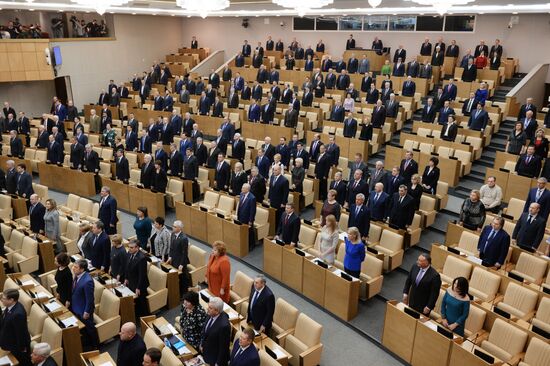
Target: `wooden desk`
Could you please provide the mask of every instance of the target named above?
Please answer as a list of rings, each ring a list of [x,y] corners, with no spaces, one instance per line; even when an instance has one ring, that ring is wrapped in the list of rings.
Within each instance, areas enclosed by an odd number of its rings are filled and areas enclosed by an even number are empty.
[[[201,61],[208,57],[210,50],[209,48],[201,48],[193,49],[185,47],[183,48],[178,48],[178,53],[181,54],[196,54],[199,56],[199,60]]]
[[[338,270],[327,270],[326,273],[324,307],[339,317],[347,321],[353,319],[357,314],[359,297],[359,293],[361,281],[355,278],[351,281],[346,280],[339,275],[340,271]]]
[[[388,54],[378,54],[377,51],[369,49],[355,49],[351,50],[344,51],[343,59],[347,61],[353,53],[357,59],[361,60],[363,55],[367,55],[367,57],[370,63],[370,71],[380,71],[386,60],[390,59]]]
[[[74,326],[66,328],[62,328],[62,339],[63,343],[64,359],[67,365],[68,366],[76,366],[81,364],[80,354],[82,353],[82,345],[80,333],[80,329],[84,329],[84,324],[78,320],[78,327]],[[65,319],[73,315],[70,311],[56,317],[58,319]]]
[[[238,257],[243,257],[247,255],[249,251],[249,225],[245,224],[239,225],[235,224],[232,220],[222,220],[223,234],[223,241],[227,244],[227,249],[229,253]]]
[[[273,141],[279,141],[280,137],[285,137],[287,141],[291,140],[294,133],[294,129],[288,127],[280,126],[258,123],[254,123],[245,121],[241,123],[242,135],[248,138],[255,139],[263,141],[266,136],[270,136]]]
[[[167,276],[168,302],[168,309],[172,309],[178,307],[180,304],[179,272],[178,269],[168,264],[162,263],[161,265],[161,269],[168,269]]]
[[[416,330],[413,347],[412,360],[411,364],[414,366],[448,366],[452,344],[463,338],[457,336],[453,341],[429,327],[428,324],[438,326],[431,320],[429,320],[425,322],[419,321]]]
[[[277,362],[283,366],[287,366],[289,361],[293,356],[289,353],[282,347],[273,340],[266,335],[262,334],[254,339],[254,343],[257,348],[265,351],[266,345],[270,349],[277,354]]]
[[[303,292],[302,290],[303,295],[307,297],[313,301],[321,306],[325,306],[325,294],[327,270],[310,260],[304,260],[303,269],[303,278],[302,282]]]
[[[67,193],[73,193],[80,196],[87,197],[93,196],[96,194],[94,173],[83,172],[41,162],[37,164],[40,178],[40,184],[45,185],[51,189],[58,190]]]
[[[294,248],[285,246],[282,252],[282,272],[281,281],[288,286],[296,291],[302,292],[303,264],[304,258],[296,253]]]
[[[93,365],[107,366],[108,365],[117,366],[116,362],[112,359],[109,353],[105,352],[101,353],[98,350],[84,353],[80,353],[81,363],[82,361],[82,366],[88,366],[88,362],[92,362]]]
[[[188,226],[190,229],[190,235],[195,238],[204,242],[207,242],[207,219],[208,213],[200,210],[197,206],[192,206],[190,214],[190,226]]]
[[[210,244],[214,243],[216,241],[224,241],[223,226],[223,222],[226,220],[217,216],[216,213],[208,212],[206,215],[206,223],[205,227],[207,240],[205,241]]]
[[[189,180],[182,180],[183,184],[184,196],[184,201],[190,204],[194,202],[195,197],[193,195],[193,181]]]
[[[282,258],[283,246],[280,245],[271,240],[264,238],[263,244],[264,250],[263,249],[264,260],[263,271],[278,281],[282,281]]]
[[[27,198],[12,196],[13,219],[15,219],[23,217],[28,216],[27,203]]]
[[[137,211],[137,208],[142,206],[148,208],[149,214],[152,217],[165,217],[165,203],[164,194],[159,192],[153,192],[149,190],[145,189],[141,189],[134,186],[128,186],[129,202],[129,211],[133,213]]]
[[[96,111],[96,115],[100,117],[100,119],[102,115],[102,111],[103,107],[101,105],[91,104],[85,104],[84,107],[84,111],[85,121],[88,122],[90,121],[91,109],[93,109]],[[120,118],[119,109],[118,107],[114,107],[108,106],[107,108],[111,111],[112,117],[115,120]]]
[[[405,305],[394,300],[387,301],[382,338],[382,344],[391,351],[408,363],[411,363],[412,358],[413,348],[417,325],[417,320],[404,312],[403,309]]]
[[[194,236],[192,235],[191,234],[192,230],[191,221],[191,215],[193,210],[191,206],[183,202],[175,202],[176,219],[182,221],[183,224],[185,229],[189,232],[189,235]]]
[[[123,183],[123,182],[100,176],[101,186],[106,186],[110,188],[112,196],[116,198],[117,204],[117,209],[122,209],[128,211],[130,211],[129,195],[128,190],[129,185]],[[153,217],[157,216],[151,215]]]
[[[497,359],[496,358],[494,363],[490,364],[475,355],[467,349],[462,346],[461,344],[453,342],[448,366],[479,366],[498,365],[502,365],[502,362]],[[486,350],[482,352],[487,353]]]
[[[49,272],[50,271],[56,269],[54,261],[54,243],[49,240],[44,240],[45,237],[42,237],[43,242],[38,244],[38,248],[40,260],[40,267],[41,273]]]
[[[181,334],[177,332],[174,334],[167,328],[169,322],[163,317],[156,318],[156,315],[146,316],[141,318],[140,322],[141,326],[142,338],[147,328],[154,330],[153,323],[160,331],[165,330],[165,333],[156,336],[162,339],[162,338],[171,336],[175,335],[182,340],[185,344],[185,346],[189,352],[185,353],[181,355],[176,355],[181,361],[185,361],[194,357],[198,354],[197,350],[187,342],[187,341]]]

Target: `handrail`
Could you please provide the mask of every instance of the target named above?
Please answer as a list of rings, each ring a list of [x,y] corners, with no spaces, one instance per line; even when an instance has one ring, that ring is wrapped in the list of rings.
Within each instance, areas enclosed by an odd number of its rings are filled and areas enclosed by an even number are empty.
[[[529,72],[515,87],[510,90],[506,96],[506,105],[505,116],[516,116],[519,110],[520,105],[529,97],[532,97],[535,101],[535,103],[540,105],[543,101],[545,90],[545,84],[550,66],[549,62],[544,64],[538,64],[532,68]]]
[[[225,58],[225,50],[218,50],[211,54],[192,69],[190,72],[203,76],[209,75],[212,69],[217,69],[223,62]]]
[[[222,72],[226,65],[228,65],[232,62],[234,61],[237,56],[237,54],[234,55],[234,56],[229,59],[218,68],[215,72],[218,73]]]

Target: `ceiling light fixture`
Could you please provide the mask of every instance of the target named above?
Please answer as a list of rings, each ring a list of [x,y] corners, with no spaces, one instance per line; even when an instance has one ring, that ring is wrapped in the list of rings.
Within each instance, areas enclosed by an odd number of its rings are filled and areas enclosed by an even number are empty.
[[[431,6],[441,15],[443,15],[449,11],[453,6],[461,5],[465,5],[475,0],[408,0],[417,3],[421,5]]]
[[[195,12],[199,14],[203,19],[207,17],[209,13],[217,11],[223,10],[230,6],[229,0],[176,0],[176,4],[180,7],[190,12]]]
[[[106,10],[115,6],[121,6],[128,3],[130,0],[71,0],[71,2],[93,9],[99,14],[102,15],[106,12]]]
[[[382,0],[368,0],[369,5],[374,8],[378,7],[381,4]]]
[[[273,3],[285,8],[290,8],[295,9],[300,17],[303,17],[309,10],[321,8],[328,5],[332,4],[334,0],[273,0]]]

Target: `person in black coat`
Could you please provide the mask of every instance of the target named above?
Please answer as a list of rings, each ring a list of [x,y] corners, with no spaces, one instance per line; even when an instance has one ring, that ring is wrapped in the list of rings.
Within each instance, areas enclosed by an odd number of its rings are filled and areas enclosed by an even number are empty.
[[[277,231],[275,238],[282,241],[287,245],[297,246],[298,242],[301,223],[300,217],[294,212],[294,204],[289,202],[285,206],[285,211],[281,214]]]
[[[116,179],[120,180],[124,182],[126,182],[130,179],[129,163],[127,159],[124,155],[124,154],[123,150],[117,150],[115,162],[115,173]]]
[[[8,194],[15,194],[17,189],[17,172],[15,168],[15,164],[12,160],[8,160],[6,163],[7,168],[6,175],[5,184]]]
[[[453,115],[449,115],[447,119],[447,123],[443,125],[443,126],[440,133],[440,138],[443,140],[447,141],[451,141],[451,142],[455,140],[458,132],[458,127],[455,122],[455,118]]]
[[[327,189],[327,181],[329,173],[332,163],[332,159],[330,154],[326,153],[325,149],[325,145],[320,145],[320,152],[316,162],[315,171],[315,176],[319,181],[319,199],[323,201],[326,199]]]
[[[413,158],[413,152],[411,151],[407,151],[405,155],[405,158],[401,161],[400,166],[400,172],[405,182],[405,184],[409,184],[413,175],[418,173],[418,164]]]
[[[162,142],[158,141],[156,145],[157,149],[154,153],[154,157],[153,158],[155,162],[160,160],[162,168],[166,171],[168,167],[168,156],[166,152],[164,150]]]
[[[371,124],[372,124],[374,128],[382,128],[384,125],[387,113],[386,114],[386,109],[383,105],[381,100],[379,98],[376,102],[376,107],[373,109],[371,117]]]
[[[532,178],[538,176],[541,170],[541,159],[535,154],[535,149],[534,145],[530,145],[527,149],[527,153],[520,155],[517,162],[515,166],[515,172],[520,175]]]
[[[144,162],[141,168],[140,181],[143,186],[143,187],[148,189],[151,187],[154,173],[154,165],[151,160],[153,160],[152,159],[151,155],[147,154],[145,155],[144,156]]]
[[[141,336],[136,331],[136,325],[130,321],[122,325],[119,335],[120,335],[120,341],[118,346],[116,364],[119,365],[142,365],[143,357],[146,351],[146,346]]]
[[[537,202],[531,203],[527,212],[522,213],[519,219],[516,223],[512,236],[512,239],[516,241],[519,246],[529,247],[534,249],[538,249],[544,236],[546,223],[545,218],[540,215],[539,216],[540,206]]]
[[[230,341],[231,329],[228,316],[223,310],[224,304],[222,299],[217,297],[211,297],[208,305],[207,312],[209,318],[206,322],[202,331],[199,350],[200,349],[205,362],[210,365],[227,366],[230,354],[228,345]]]
[[[141,251],[136,239],[131,239],[128,245],[128,258],[124,276],[124,284],[137,295],[136,304],[136,315],[138,318],[143,315],[147,314],[147,308],[146,297],[148,293],[147,289],[149,286],[149,282],[147,274],[147,261],[145,256]]]
[[[170,143],[170,153],[168,158],[169,164],[169,169],[168,171],[171,176],[180,176],[182,172],[182,156],[177,150],[176,144],[172,143],[171,145]]]
[[[23,144],[21,140],[17,135],[17,131],[13,130],[11,131],[10,132],[10,155],[16,157],[22,157],[24,151]]]
[[[348,228],[353,227],[357,227],[360,233],[362,240],[366,241],[368,237],[370,226],[370,214],[368,209],[365,204],[365,195],[362,193],[356,195],[354,204],[349,207],[349,213]]]
[[[88,258],[96,269],[99,269],[105,272],[109,272],[110,263],[110,259],[111,243],[110,239],[108,235],[104,229],[104,224],[102,221],[98,221],[94,223],[93,222],[91,231],[93,235],[91,241],[90,258]]]
[[[180,294],[184,294],[188,292],[189,283],[187,266],[190,262],[188,255],[189,241],[186,235],[182,232],[183,228],[183,224],[179,219],[173,222],[173,228],[171,236],[169,254],[167,262],[179,271],[179,280]]]
[[[275,298],[273,293],[270,288],[266,284],[266,278],[262,275],[257,275],[252,286],[251,287],[249,299],[249,304],[247,312],[247,322],[251,323],[256,331],[268,334],[272,326],[273,315],[275,308]]]
[[[421,119],[422,122],[433,123],[435,119],[435,117],[437,110],[436,106],[433,105],[433,98],[428,98],[427,104],[426,104],[422,110],[422,114]]]
[[[194,148],[194,155],[196,156],[197,160],[199,166],[203,166],[207,163],[208,155],[208,151],[206,147],[203,143],[203,141],[202,137],[197,137],[197,142]]]
[[[157,192],[164,193],[166,192],[166,188],[168,183],[168,179],[165,171],[162,166],[162,161],[156,160],[154,164],[154,169],[152,177],[151,189]]]
[[[57,294],[57,298],[60,302],[68,308],[69,307],[72,295],[72,287],[73,277],[70,267],[69,269],[70,260],[69,256],[64,252],[60,252],[55,258],[55,264],[57,268],[55,275],[55,279],[57,286],[56,290]]]
[[[24,198],[29,198],[34,192],[32,185],[32,176],[26,171],[26,167],[25,163],[20,163],[17,165],[16,194]]]
[[[407,186],[403,184],[399,188],[398,192],[394,193],[389,204],[388,217],[389,223],[396,226],[400,229],[406,229],[410,224],[411,226],[413,220],[415,211],[414,208],[414,199],[406,192],[408,191]]]
[[[241,136],[240,133],[235,133],[232,144],[231,157],[240,161],[241,163],[244,162],[245,152],[246,152],[246,148],[245,144],[243,140],[241,140]]]
[[[347,117],[344,121],[344,125],[343,132],[344,137],[353,138],[355,137],[357,130],[357,120],[353,118],[353,114],[351,112],[349,113],[348,113]]]
[[[229,189],[229,193],[235,195],[240,194],[243,184],[247,183],[248,179],[246,173],[244,171],[242,163],[238,162],[234,165],[234,170],[231,174]]]
[[[426,166],[422,175],[422,187],[425,192],[431,194],[436,194],[438,182],[440,177],[440,170],[437,166],[440,160],[436,157],[431,157],[429,160],[428,165]]]
[[[215,166],[216,171],[215,172],[215,185],[216,189],[221,190],[227,191],[229,187],[230,180],[231,174],[231,168],[229,164],[225,160],[225,155],[220,152],[217,156],[217,162]]]
[[[70,152],[70,166],[75,169],[79,169],[83,166],[82,165],[85,149],[83,145],[79,143],[75,134],[71,139]]]
[[[20,365],[25,366],[30,365],[30,336],[27,324],[27,315],[24,307],[19,301],[19,289],[5,289],[2,295],[2,305],[6,308],[3,315],[0,330],[0,346],[3,350],[8,351],[18,360]]]
[[[186,155],[183,164],[183,175],[185,179],[194,180],[198,177],[198,173],[199,165],[197,157],[194,154],[192,148],[188,147],[186,151]]]
[[[53,134],[49,136],[49,142],[47,148],[47,161],[53,164],[58,164],[63,163],[63,148],[59,143],[55,141],[55,138]]]
[[[32,194],[30,197],[29,218],[30,220],[30,228],[33,233],[43,233],[45,224],[44,221],[45,208],[43,204],[39,200],[38,194]]]
[[[336,191],[336,201],[342,206],[343,206],[346,200],[347,191],[347,187],[346,183],[342,180],[342,172],[339,171],[334,174],[334,180],[330,183],[329,187],[329,191],[332,190]]]
[[[352,206],[355,203],[356,195],[360,194],[360,193],[364,195],[368,194],[368,184],[363,179],[363,173],[361,169],[356,169],[353,173],[353,179],[348,182],[347,190],[348,194],[347,195],[346,202],[348,207]]]
[[[251,169],[251,173],[249,177],[248,182],[250,185],[250,192],[256,197],[256,201],[260,203],[263,202],[266,191],[266,183],[265,179],[259,172],[258,168],[254,166]]]
[[[276,216],[276,227],[280,226],[279,225],[279,220],[285,208],[288,199],[289,187],[289,182],[287,178],[283,176],[282,169],[280,165],[275,165],[273,168],[273,173],[269,181],[269,193],[268,197],[271,207],[277,209]]]
[[[441,279],[439,274],[431,265],[431,258],[429,254],[423,253],[418,258],[417,263],[413,265],[407,277],[403,291],[403,302],[418,312],[428,316],[435,307],[441,286]]]
[[[116,234],[116,224],[118,220],[116,213],[117,209],[117,202],[115,198],[110,195],[110,188],[106,186],[101,188],[100,194],[101,198],[99,205],[98,219],[104,224],[106,233],[110,235]]]

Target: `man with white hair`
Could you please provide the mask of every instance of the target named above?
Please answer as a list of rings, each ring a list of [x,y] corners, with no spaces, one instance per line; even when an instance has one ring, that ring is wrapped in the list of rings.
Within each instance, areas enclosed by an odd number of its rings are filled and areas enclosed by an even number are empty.
[[[222,299],[218,297],[211,297],[208,304],[207,313],[209,317],[202,331],[200,349],[205,362],[210,365],[227,365],[229,358],[229,349],[228,345],[230,341],[231,325],[230,326],[228,315],[223,311],[224,303]]]
[[[183,232],[183,224],[180,220],[176,220],[173,224],[173,226],[170,243],[169,256],[167,262],[179,271],[180,296],[184,294],[188,291],[189,284],[187,266],[190,263],[188,255],[189,241],[187,237]]]
[[[14,194],[16,193],[17,185],[17,173],[15,167],[15,162],[12,160],[7,160],[6,163],[5,185],[6,190],[10,194]]]
[[[369,186],[369,191],[372,191],[377,183],[384,183],[386,180],[386,176],[387,172],[384,168],[384,162],[382,161],[377,161],[375,165],[375,168],[370,175]]]
[[[44,366],[56,366],[56,362],[54,360],[50,355],[51,351],[51,347],[48,343],[42,342],[43,343],[38,343],[34,345],[32,354],[31,355],[31,361],[33,365]]]
[[[251,186],[249,183],[244,183],[242,186],[240,191],[239,202],[237,209],[237,219],[242,223],[249,225],[249,248],[253,249],[256,243],[255,233],[254,228],[254,223],[256,212],[256,197],[250,192]]]
[[[117,355],[117,365],[139,365],[143,359],[146,350],[146,346],[142,338],[136,331],[136,325],[132,322],[123,323],[119,333],[120,339]]]

